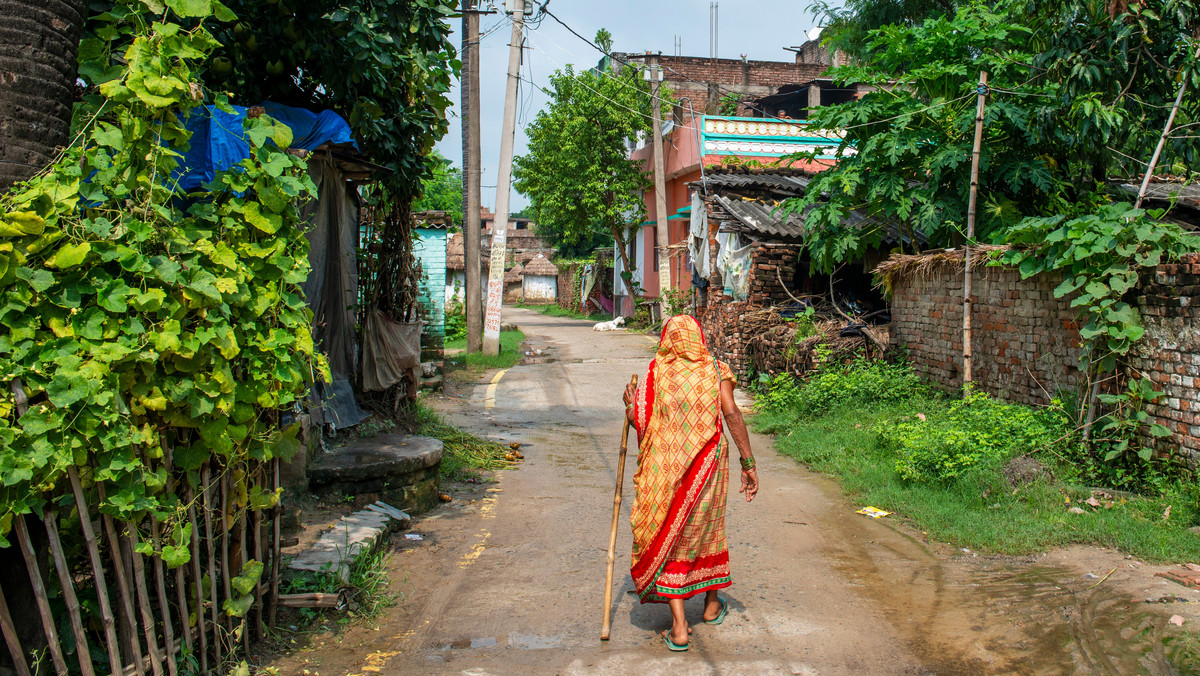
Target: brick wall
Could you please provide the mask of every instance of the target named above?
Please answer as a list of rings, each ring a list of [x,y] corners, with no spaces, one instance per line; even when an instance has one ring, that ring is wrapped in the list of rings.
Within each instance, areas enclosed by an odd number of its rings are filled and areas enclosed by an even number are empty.
[[[804,83],[819,77],[830,67],[823,63],[815,63],[730,59],[661,55],[658,60],[664,68],[664,79],[675,92],[677,98],[688,97],[697,114],[716,114],[721,96],[731,92],[759,97],[773,94],[782,85]],[[643,62],[646,57],[642,54],[616,54],[620,60],[634,64]]]
[[[1054,299],[1053,290],[1060,282],[1056,275],[1042,275],[1023,281],[1016,271],[1000,268],[984,268],[973,279],[973,377],[981,389],[1005,400],[1030,404],[1044,404],[1061,392],[1074,392],[1082,402],[1087,381],[1077,367],[1079,361],[1077,309],[1069,307],[1069,299]],[[1147,410],[1156,420],[1172,431],[1172,438],[1145,441],[1168,455],[1182,450],[1182,459],[1195,468],[1200,457],[1200,255],[1194,255],[1180,263],[1163,265],[1144,280],[1137,299],[1147,333],[1129,364],[1133,375],[1146,374],[1167,397]],[[951,266],[942,266],[928,272],[898,275],[893,282],[892,345],[903,348],[916,369],[949,391],[961,387],[962,271]]]
[[[1200,254],[1193,254],[1179,263],[1159,266],[1154,276],[1141,290],[1138,300],[1147,337],[1137,348],[1137,353],[1131,361],[1131,367],[1147,375],[1166,396],[1148,407],[1148,411],[1173,433],[1173,437],[1161,440],[1150,437],[1143,438],[1143,443],[1169,454],[1176,446],[1190,452],[1187,462],[1194,469],[1200,459]]]

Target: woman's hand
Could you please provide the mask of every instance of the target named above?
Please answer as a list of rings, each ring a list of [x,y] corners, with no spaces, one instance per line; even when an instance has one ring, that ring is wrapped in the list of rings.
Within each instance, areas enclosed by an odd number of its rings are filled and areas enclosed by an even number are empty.
[[[626,407],[634,404],[636,395],[636,386],[631,383],[626,386],[623,396],[623,401]]]
[[[738,493],[745,493],[746,501],[749,502],[753,500],[759,488],[759,483],[756,468],[741,471],[741,487]]]

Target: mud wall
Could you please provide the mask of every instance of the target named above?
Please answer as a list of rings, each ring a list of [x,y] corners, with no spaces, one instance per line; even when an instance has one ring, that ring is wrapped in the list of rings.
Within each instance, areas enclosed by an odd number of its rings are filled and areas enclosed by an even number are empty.
[[[1063,393],[1073,393],[1082,401],[1087,380],[1077,367],[1080,358],[1078,310],[1070,307],[1070,299],[1055,299],[1053,291],[1061,279],[1054,275],[1042,275],[1023,281],[1015,270],[987,267],[973,280],[973,372],[978,388],[1008,401],[1040,405]],[[1182,459],[1194,468],[1200,458],[1200,255],[1193,255],[1179,263],[1163,265],[1144,280],[1135,300],[1141,311],[1147,333],[1129,364],[1132,376],[1147,375],[1166,396],[1147,411],[1174,434],[1163,440],[1144,439],[1167,455],[1182,452]],[[893,282],[891,345],[904,351],[917,370],[947,390],[957,390],[962,385],[962,271],[953,265],[897,275]]]

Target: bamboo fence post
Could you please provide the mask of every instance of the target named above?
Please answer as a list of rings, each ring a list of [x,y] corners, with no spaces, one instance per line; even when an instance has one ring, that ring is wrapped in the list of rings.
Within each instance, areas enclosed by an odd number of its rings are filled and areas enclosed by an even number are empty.
[[[199,652],[201,669],[202,673],[208,673],[207,638],[207,631],[205,623],[204,593],[200,559],[201,549],[195,507],[197,497],[195,491],[189,486],[187,490],[188,516],[191,529],[191,564],[193,581],[197,605],[196,611],[197,621],[197,630],[200,648]]]
[[[156,676],[160,676],[163,672],[161,655],[158,648],[154,617],[151,610],[148,586],[146,582],[145,569],[141,556],[136,549],[139,539],[133,523],[125,522],[127,535],[125,539],[133,569],[133,579],[137,594],[138,606],[141,615],[144,633],[153,671]]]
[[[194,654],[193,638],[189,620],[190,614],[187,599],[186,567],[181,565],[175,569],[175,579],[177,606],[180,614],[180,629],[182,636],[182,645],[188,654]],[[164,443],[163,445],[165,465],[169,476],[174,477],[173,454],[173,448]],[[172,478],[168,484],[169,494],[181,498],[180,486],[182,482],[177,478]],[[161,559],[161,552],[158,557]]]
[[[32,676],[30,671],[13,622],[3,591],[4,586],[0,585],[0,628],[2,632],[16,671],[18,676]]]
[[[55,627],[54,616],[49,606],[47,592],[39,571],[37,557],[32,546],[24,516],[18,516],[13,521],[19,547],[24,558],[31,585],[34,591],[44,633],[47,640],[49,653],[57,673],[64,675],[68,673]]]
[[[72,466],[67,470],[81,523],[81,527],[92,566],[98,602],[106,639],[106,647],[113,672],[123,666],[119,643],[116,632],[115,620],[110,604],[105,573],[97,542],[97,538],[91,522],[89,510],[76,467]]]
[[[53,510],[47,510],[43,517],[50,549],[62,590],[63,598],[68,610],[72,630],[76,643],[76,655],[83,676],[94,676],[95,673],[83,627],[79,602],[73,587],[70,569],[65,558],[57,526],[57,513]]]
[[[164,648],[169,675],[176,676],[178,669],[175,652],[172,648],[174,644],[174,634],[169,606],[162,561],[160,556],[157,552],[150,555],[154,575],[162,626],[163,626]],[[151,534],[155,548],[161,552],[161,533],[156,516],[151,515]]]
[[[987,72],[981,72],[977,89],[977,108],[970,180],[966,242],[964,248],[965,257],[964,274],[964,297],[963,302],[964,312],[962,342],[963,356],[962,365],[964,386],[973,381],[972,342],[972,316],[973,310],[972,291],[972,257],[971,244],[975,237],[975,226],[981,149],[986,98],[988,91],[987,84],[988,76]]]
[[[121,602],[119,607],[123,620],[121,629],[123,638],[129,647],[136,666],[139,670],[144,670],[144,658],[137,632],[137,620],[133,607],[131,585],[121,550],[121,540],[117,535],[111,516],[101,513],[101,519],[109,545]],[[102,483],[97,482],[96,485],[100,502],[105,501],[105,490]]]
[[[229,502],[229,479],[228,468],[225,468],[220,478],[219,487],[221,496],[220,509],[220,518],[222,557],[222,576],[224,599],[228,600],[232,599],[231,588],[230,557],[231,521],[228,514]],[[232,634],[233,630],[233,617],[226,611],[225,616],[226,629]]]
[[[223,638],[220,634],[219,611],[217,584],[218,571],[216,566],[215,545],[211,520],[210,490],[211,484],[211,474],[210,467],[206,463],[202,475],[202,485],[203,507],[206,535],[205,539],[207,548],[211,606],[210,610],[214,641],[215,660],[218,665],[223,661],[223,653],[222,646]]]
[[[263,620],[264,616],[262,582],[261,577],[254,589],[255,597],[254,620],[254,638],[260,641],[263,637]],[[254,559],[260,563],[264,562],[263,555],[261,514],[258,510],[251,513]]]
[[[239,532],[238,537],[239,541],[240,573],[247,563],[247,517],[248,505],[245,505],[240,511],[238,518],[238,524]],[[242,637],[243,647],[248,655],[250,648],[250,629],[249,624],[251,615],[248,613],[241,618],[241,623],[243,627]],[[249,486],[250,476],[248,472],[245,480]]]
[[[281,503],[277,503],[273,509],[272,522],[272,544],[271,548],[272,568],[271,589],[269,599],[269,624],[273,629],[277,624],[277,615],[279,592],[281,524],[281,515],[282,507]],[[273,488],[277,492],[281,485],[280,464],[278,458],[272,460]]]

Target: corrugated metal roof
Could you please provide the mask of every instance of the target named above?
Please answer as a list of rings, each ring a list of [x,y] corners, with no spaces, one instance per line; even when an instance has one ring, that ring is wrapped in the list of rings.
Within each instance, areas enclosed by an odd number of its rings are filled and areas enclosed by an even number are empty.
[[[808,176],[798,175],[759,173],[731,173],[727,174],[717,174],[706,177],[705,181],[710,188],[757,188],[770,190],[783,195],[792,196],[803,195],[810,180]]]
[[[777,211],[778,203],[764,200],[747,200],[717,195],[714,199],[735,221],[722,224],[721,230],[731,232],[742,232],[756,238],[789,242],[798,242],[804,239],[804,217],[791,212],[784,220],[781,212]],[[902,235],[894,223],[880,223],[878,219],[854,209],[846,217],[846,224],[860,229],[869,226],[881,226],[885,232],[885,241],[893,243],[902,241],[906,244],[910,244],[910,238],[906,235]],[[923,237],[919,237],[919,243],[923,246],[928,243]]]
[[[718,195],[715,198],[717,202],[736,222],[723,225],[722,230],[747,232],[774,239],[796,241],[803,240],[803,220],[795,214],[789,214],[785,221],[779,213],[773,213],[779,204],[763,201],[731,198]]]

